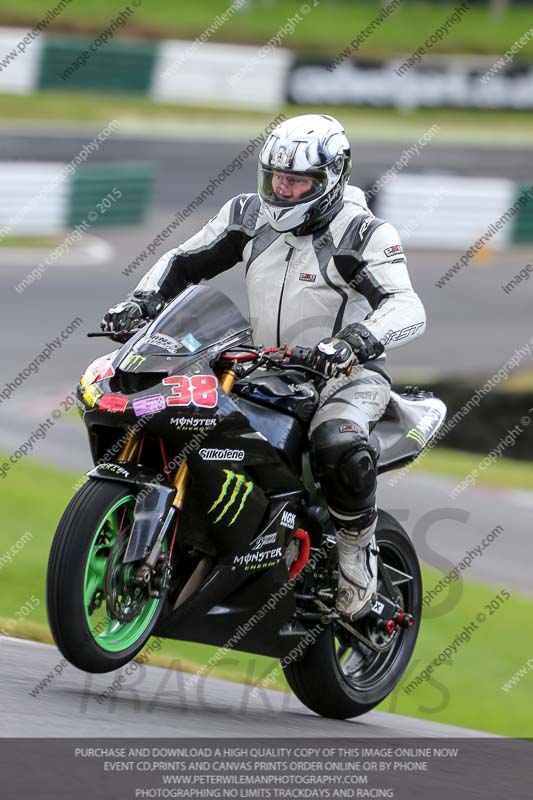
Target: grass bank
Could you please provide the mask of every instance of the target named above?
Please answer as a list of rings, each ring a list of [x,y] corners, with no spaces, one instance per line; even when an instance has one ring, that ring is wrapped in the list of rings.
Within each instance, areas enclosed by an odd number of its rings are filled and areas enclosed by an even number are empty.
[[[217,140],[224,136],[242,140],[260,133],[281,112],[288,117],[306,113],[325,112],[323,107],[299,106],[285,106],[274,112],[246,111],[221,108],[203,108],[154,102],[148,97],[135,97],[92,92],[60,92],[44,91],[35,93],[31,97],[0,93],[0,123],[34,125],[39,131],[46,132],[46,124],[60,125],[66,134],[70,128],[88,127],[102,129],[113,120],[118,120],[116,134],[138,133],[145,136],[174,135],[191,138],[198,135]],[[434,125],[440,127],[431,146],[448,142],[480,144],[514,145],[519,144],[530,145],[533,138],[533,115],[528,112],[446,109],[424,109],[402,112],[392,109],[380,109],[328,107],[327,112],[340,118],[352,140],[396,141],[412,144]]]
[[[341,51],[366,28],[379,13],[381,5],[377,0],[362,0],[356,3],[312,0],[305,4],[297,0],[231,2],[227,0],[203,0],[199,3],[170,3],[166,0],[152,0],[138,4],[115,37],[170,38],[194,39],[205,33],[207,40],[217,42],[237,42],[262,45],[278,33],[282,46],[325,55],[334,55]],[[512,7],[500,20],[490,16],[487,8],[471,7],[458,24],[451,26],[447,35],[435,44],[431,52],[457,52],[502,54],[525,33],[531,25],[531,15],[528,7]],[[415,51],[443,23],[459,3],[443,3],[405,2],[376,28],[360,48],[359,53],[376,56]],[[48,28],[48,32],[65,32],[96,36],[106,29],[125,7],[124,0],[91,0],[90,9],[86,4],[73,2],[67,5]],[[0,15],[0,25],[17,26],[29,28],[45,17],[51,5],[45,0],[3,0]],[[533,55],[533,41],[529,40],[520,52],[520,58]],[[234,10],[223,16],[234,5]]]

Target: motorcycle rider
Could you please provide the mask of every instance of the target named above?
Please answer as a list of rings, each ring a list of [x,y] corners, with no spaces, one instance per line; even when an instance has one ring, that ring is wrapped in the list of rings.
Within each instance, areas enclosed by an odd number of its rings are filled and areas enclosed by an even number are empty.
[[[237,265],[244,265],[254,339],[257,344],[314,346],[313,365],[330,377],[309,430],[316,477],[320,480],[337,532],[339,563],[337,610],[350,621],[365,613],[377,586],[376,522],[377,453],[368,436],[388,405],[391,381],[385,369],[385,351],[413,340],[425,330],[425,311],[411,284],[399,236],[391,225],[369,212],[362,189],[349,185],[351,158],[349,142],[340,123],[329,115],[311,114],[284,120],[268,137],[259,155],[258,193],[242,194],[230,199],[204,227],[183,244],[163,255],[141,280],[130,299],[111,308],[101,324],[106,331],[126,331],[142,319],[151,319],[188,284],[211,278]]]

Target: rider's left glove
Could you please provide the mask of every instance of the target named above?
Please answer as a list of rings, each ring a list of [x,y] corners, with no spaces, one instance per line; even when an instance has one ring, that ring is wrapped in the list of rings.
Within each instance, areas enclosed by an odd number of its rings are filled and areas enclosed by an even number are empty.
[[[165,300],[158,292],[136,292],[131,299],[121,302],[110,308],[104,317],[101,323],[101,329],[104,331],[115,332],[128,332],[140,322],[144,320],[150,320],[155,318],[165,306]]]

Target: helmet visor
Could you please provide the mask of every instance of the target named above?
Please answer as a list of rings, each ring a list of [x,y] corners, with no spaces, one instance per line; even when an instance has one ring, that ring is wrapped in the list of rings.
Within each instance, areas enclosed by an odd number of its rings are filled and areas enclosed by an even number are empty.
[[[293,206],[302,203],[306,203],[319,197],[325,192],[328,182],[326,171],[315,170],[303,172],[294,172],[273,168],[260,163],[258,171],[258,191],[261,198],[270,204],[280,207]]]

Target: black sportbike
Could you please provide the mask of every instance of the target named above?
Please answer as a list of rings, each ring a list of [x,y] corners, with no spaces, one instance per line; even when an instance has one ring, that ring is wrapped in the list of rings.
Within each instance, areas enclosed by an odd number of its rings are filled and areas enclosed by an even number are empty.
[[[366,616],[349,625],[336,611],[337,561],[334,528],[313,475],[313,462],[308,450],[307,427],[316,408],[325,377],[309,366],[309,349],[253,347],[250,325],[226,296],[204,284],[186,289],[151,323],[128,334],[112,334],[121,348],[92,362],[80,380],[78,398],[95,465],[62,516],[51,549],[47,580],[48,616],[55,641],[66,659],[78,668],[94,673],[115,670],[130,661],[153,635],[228,647],[280,659],[289,687],[308,708],[326,717],[349,718],[368,712],[394,689],[409,663],[419,630],[422,592],[419,562],[408,535],[393,517],[380,510],[377,532],[379,578],[376,595]],[[445,405],[429,394],[415,391],[392,395],[387,411],[371,435],[380,452],[380,473],[414,461],[445,419]]]

